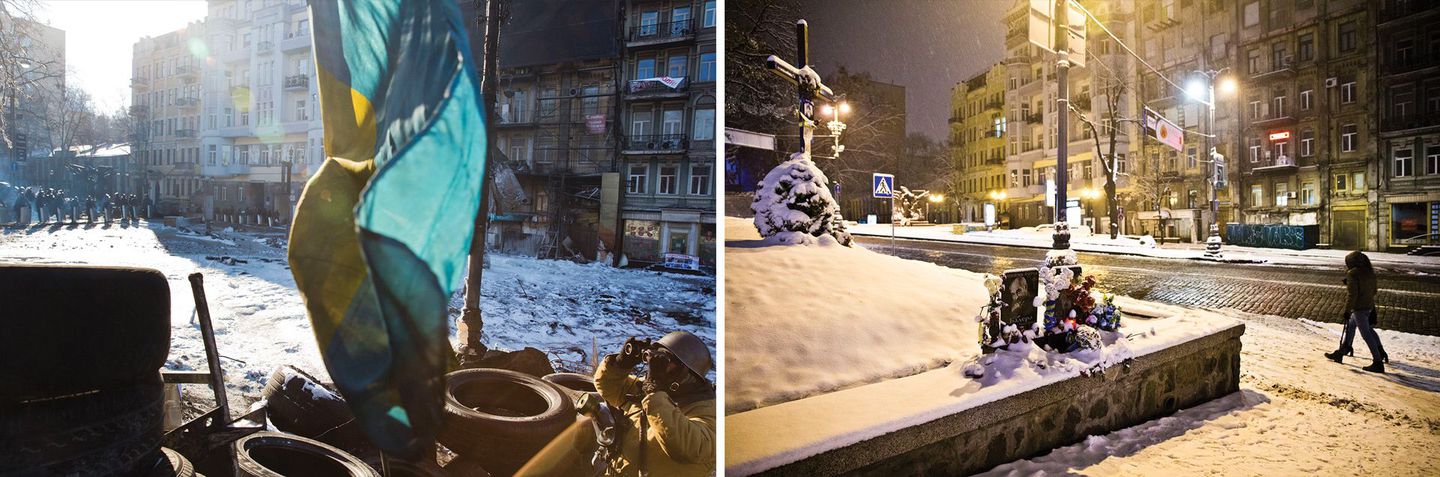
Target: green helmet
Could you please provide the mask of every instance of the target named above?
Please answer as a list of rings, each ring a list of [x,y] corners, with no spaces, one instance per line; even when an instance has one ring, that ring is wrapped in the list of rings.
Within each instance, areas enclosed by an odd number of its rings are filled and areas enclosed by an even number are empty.
[[[668,334],[655,343],[668,351],[685,366],[691,371],[702,378],[709,372],[712,364],[712,359],[708,348],[700,338],[690,332],[682,331],[676,331]]]

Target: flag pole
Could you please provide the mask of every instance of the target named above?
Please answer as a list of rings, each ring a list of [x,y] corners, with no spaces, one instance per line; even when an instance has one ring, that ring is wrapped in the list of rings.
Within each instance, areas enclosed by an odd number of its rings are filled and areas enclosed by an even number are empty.
[[[482,203],[476,215],[470,251],[460,327],[465,338],[459,353],[459,359],[462,365],[478,362],[484,355],[487,348],[482,342],[483,322],[480,306],[482,275],[484,265],[485,243],[489,217],[488,203],[493,200],[493,194],[482,192]],[[486,159],[482,176],[482,187],[492,186],[491,173],[493,161],[498,160],[498,155],[492,153],[496,150],[496,135],[494,127],[498,120],[495,110],[498,76],[497,68],[500,0],[487,0],[485,17],[485,41],[481,79],[482,98],[487,117],[486,128]],[[489,192],[493,192],[495,187],[489,187]]]

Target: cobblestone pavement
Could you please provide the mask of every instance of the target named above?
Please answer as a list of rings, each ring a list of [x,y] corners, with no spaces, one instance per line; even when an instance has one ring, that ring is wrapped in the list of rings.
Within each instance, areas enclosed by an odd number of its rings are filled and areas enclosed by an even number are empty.
[[[1343,284],[1343,264],[1338,263],[1332,268],[1217,263],[1081,252],[1077,256],[1086,273],[1095,275],[1101,289],[1136,298],[1173,304],[1217,308],[1233,308],[1247,312],[1339,323],[1348,295]],[[855,236],[856,241],[874,251],[966,270],[997,274],[1008,269],[1036,266],[1046,253],[1044,249],[1025,248],[900,239],[891,247],[889,239]],[[1379,328],[1430,335],[1440,335],[1440,276],[1407,274],[1378,269],[1380,291],[1377,297]]]

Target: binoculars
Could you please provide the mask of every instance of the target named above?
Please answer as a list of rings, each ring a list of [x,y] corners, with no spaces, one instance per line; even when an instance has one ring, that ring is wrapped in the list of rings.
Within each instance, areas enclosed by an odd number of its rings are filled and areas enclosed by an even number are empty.
[[[645,363],[652,369],[665,370],[674,359],[668,351],[651,340],[636,338],[632,338],[623,345],[622,354],[627,361]]]

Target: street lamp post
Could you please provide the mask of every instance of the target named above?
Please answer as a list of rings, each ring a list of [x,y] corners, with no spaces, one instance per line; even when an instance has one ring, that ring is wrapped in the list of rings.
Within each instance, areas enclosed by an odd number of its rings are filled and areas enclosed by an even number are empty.
[[[1205,131],[1202,135],[1205,153],[1209,155],[1207,162],[1208,172],[1208,197],[1211,220],[1206,245],[1205,257],[1214,259],[1222,256],[1222,240],[1219,235],[1218,196],[1218,186],[1224,179],[1220,177],[1219,156],[1213,147],[1215,106],[1217,101],[1215,93],[1215,79],[1229,67],[1216,70],[1196,71],[1205,78],[1203,85],[1193,82],[1187,86],[1189,96],[1205,105],[1207,110],[1205,125]],[[1230,93],[1234,88],[1234,80],[1226,78],[1220,87]],[[1204,99],[1199,98],[1200,94],[1204,94]]]

